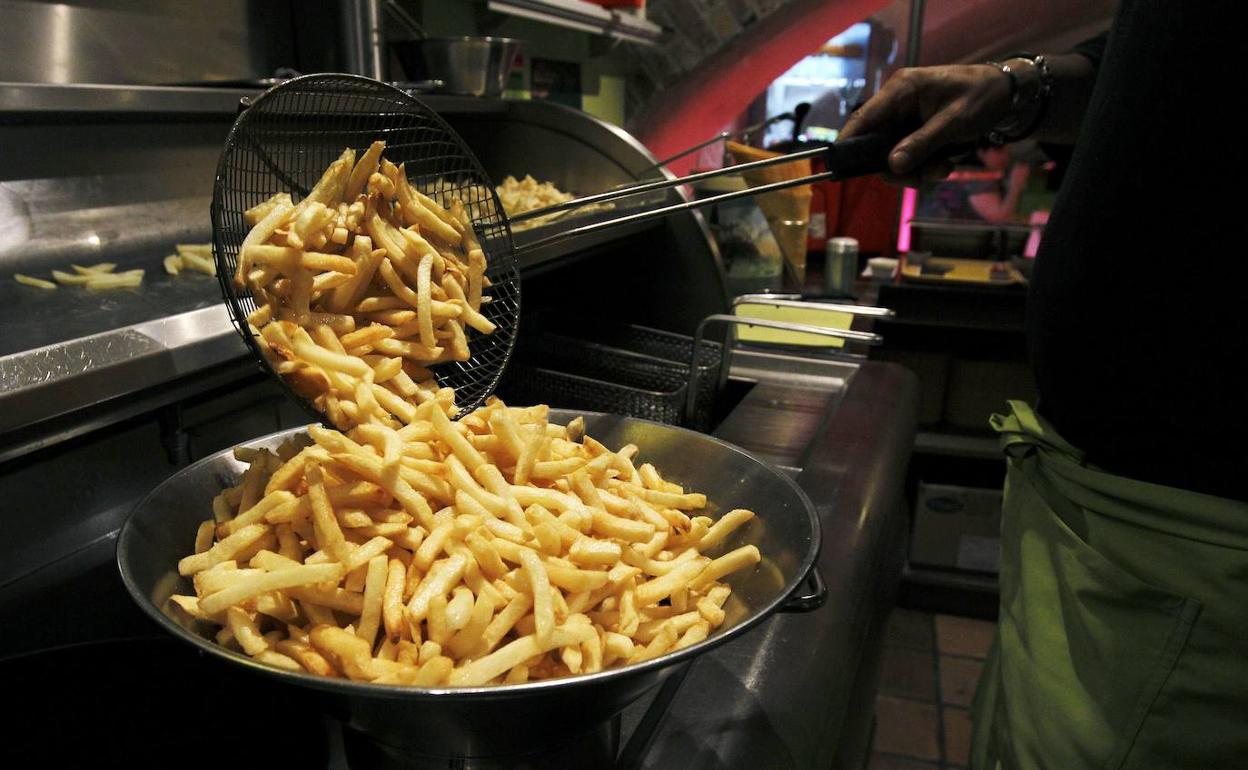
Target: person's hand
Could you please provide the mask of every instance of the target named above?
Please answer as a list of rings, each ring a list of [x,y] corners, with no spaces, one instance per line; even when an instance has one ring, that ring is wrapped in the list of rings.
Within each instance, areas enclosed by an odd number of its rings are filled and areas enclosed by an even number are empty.
[[[851,116],[837,138],[874,133],[905,135],[894,147],[888,158],[889,170],[899,181],[913,182],[920,178],[941,178],[953,168],[941,151],[947,148],[964,149],[981,138],[1007,114],[1011,98],[1009,77],[994,66],[980,64],[901,69],[890,78],[881,90]]]
[[[1011,168],[1009,174],[1009,181],[1010,189],[1020,189],[1026,184],[1031,172],[1031,166],[1025,163],[1016,163]]]

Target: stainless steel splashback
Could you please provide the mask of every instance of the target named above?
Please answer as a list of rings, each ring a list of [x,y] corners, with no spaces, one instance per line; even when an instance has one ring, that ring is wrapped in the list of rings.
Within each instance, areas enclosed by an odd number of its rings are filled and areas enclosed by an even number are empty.
[[[160,260],[179,242],[208,242],[211,234],[209,207],[216,164],[242,92],[227,90],[21,84],[0,84],[0,259],[0,423],[0,446],[5,446],[15,430],[108,401],[159,388],[180,377],[199,374],[241,356],[245,350],[228,322],[215,279],[202,274],[166,276]],[[142,288],[97,293],[71,287],[47,291],[18,285],[11,277],[17,272],[49,278],[51,270],[104,261],[117,263],[120,269],[146,269]],[[38,437],[22,445],[36,445],[49,439]],[[9,446],[0,456],[22,449]]]
[[[94,88],[28,85],[0,86],[0,209],[0,275],[65,269],[70,262],[111,261],[121,265],[162,255],[175,242],[204,242],[210,238],[209,206],[216,164],[240,92],[200,92],[215,109],[196,113],[166,110],[166,104],[153,104],[149,110],[139,109],[142,97],[154,99],[163,89]],[[112,109],[70,109],[75,104],[114,100]],[[168,89],[184,99],[192,89]],[[126,102],[128,112],[116,107]]]
[[[6,53],[0,60],[0,81],[52,83],[102,83],[159,84],[252,78],[271,74],[276,67],[293,65],[294,47],[291,19],[293,4],[268,0],[213,0],[209,2],[186,2],[182,0],[70,0],[56,3],[21,0],[0,0],[0,49]]]

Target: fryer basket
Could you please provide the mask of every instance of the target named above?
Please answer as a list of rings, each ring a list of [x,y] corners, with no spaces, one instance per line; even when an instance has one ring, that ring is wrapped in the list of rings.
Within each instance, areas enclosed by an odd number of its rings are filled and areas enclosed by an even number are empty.
[[[631,324],[606,324],[587,329],[581,326],[580,333],[597,341],[593,342],[574,336],[548,331],[552,325],[538,322],[535,331],[522,338],[513,361],[499,388],[509,401],[517,403],[548,403],[561,407],[604,411],[704,430],[710,427],[717,392],[719,368],[722,364],[722,345],[706,341],[699,345],[697,391],[692,410],[686,407],[693,340],[687,336]]]

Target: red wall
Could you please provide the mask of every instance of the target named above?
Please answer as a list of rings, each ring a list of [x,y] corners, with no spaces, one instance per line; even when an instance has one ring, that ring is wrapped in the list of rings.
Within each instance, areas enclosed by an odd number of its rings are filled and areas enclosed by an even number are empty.
[[[740,115],[772,81],[827,40],[852,25],[873,15],[898,35],[900,63],[904,58],[911,0],[793,0],[753,26],[671,86],[630,123],[630,128],[660,159],[716,134]],[[926,3],[921,51],[923,64],[984,60],[988,56],[1021,49],[1060,50],[1106,27],[1118,0],[1052,0],[1043,4],[1027,0],[940,0]],[[671,165],[678,174],[690,170],[692,157]]]
[[[793,0],[771,15],[752,26],[652,101],[646,110],[631,122],[631,131],[659,158],[667,157],[717,133],[737,116],[780,75],[830,38],[888,4],[885,0]],[[689,170],[692,158],[672,163],[671,169],[678,174]]]

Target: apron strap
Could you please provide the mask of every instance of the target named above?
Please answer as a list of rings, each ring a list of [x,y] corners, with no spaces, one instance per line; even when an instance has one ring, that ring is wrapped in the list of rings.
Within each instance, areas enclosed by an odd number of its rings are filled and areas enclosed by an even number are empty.
[[[1019,459],[1032,455],[1037,449],[1042,448],[1066,458],[1079,465],[1084,465],[1084,453],[1063,440],[1053,428],[1040,418],[1028,404],[1022,401],[1012,400],[1007,402],[1012,412],[1008,415],[993,414],[990,419],[991,426],[999,433],[1002,451],[1010,458]]]
[[[1009,401],[1010,415],[992,415],[991,426],[999,432],[1002,452],[1050,498],[1055,508],[1074,505],[1074,510],[1083,509],[1157,532],[1234,549],[1248,550],[1248,503],[1150,483],[1108,473],[1087,464],[1084,453],[1064,440],[1054,427],[1023,401]]]

